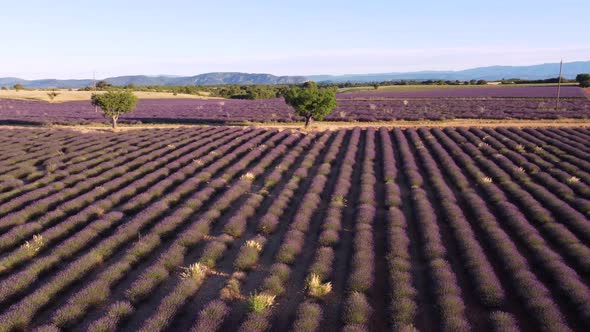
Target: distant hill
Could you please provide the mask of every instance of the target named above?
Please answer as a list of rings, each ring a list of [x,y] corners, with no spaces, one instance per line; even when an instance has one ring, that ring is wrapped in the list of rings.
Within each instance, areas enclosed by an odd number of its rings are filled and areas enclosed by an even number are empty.
[[[212,85],[235,84],[247,85],[256,84],[266,84],[270,85],[279,84],[296,84],[306,82],[307,78],[303,76],[276,76],[268,74],[255,74],[231,72],[207,73],[189,77],[173,76],[148,76],[144,75],[112,77],[104,79],[109,83],[120,86],[131,84],[138,86],[155,85]],[[37,80],[25,80],[17,78],[0,78],[0,86],[10,87],[16,84],[22,84],[28,88],[78,88],[93,85],[92,79],[68,80],[47,79]]]
[[[481,67],[456,71],[429,71],[407,72],[384,73],[368,74],[344,75],[333,76],[327,75],[316,75],[308,76],[309,79],[320,82],[366,82],[379,81],[402,80],[465,80],[480,79],[492,81],[506,78],[535,79],[544,79],[557,77],[559,74],[559,63],[549,63],[545,64],[526,66],[497,66]],[[570,79],[574,79],[578,73],[590,73],[590,61],[582,61],[576,62],[564,63],[562,76]]]
[[[258,74],[234,72],[219,72],[207,73],[194,76],[148,76],[144,75],[112,77],[105,80],[110,83],[118,86],[133,84],[137,86],[154,85],[212,85],[235,84],[243,85],[258,84],[298,84],[310,80],[321,82],[363,82],[401,80],[477,80],[482,79],[491,81],[506,78],[535,79],[544,79],[557,77],[559,72],[559,63],[548,63],[539,65],[523,66],[496,66],[482,67],[456,71],[426,71],[344,75],[276,76],[269,74]],[[78,88],[92,85],[92,80],[88,79],[68,80],[49,79],[35,80],[27,80],[11,77],[0,78],[0,86],[10,87],[16,84],[21,84],[29,88]],[[573,79],[578,73],[590,73],[590,61],[564,63],[563,77]]]

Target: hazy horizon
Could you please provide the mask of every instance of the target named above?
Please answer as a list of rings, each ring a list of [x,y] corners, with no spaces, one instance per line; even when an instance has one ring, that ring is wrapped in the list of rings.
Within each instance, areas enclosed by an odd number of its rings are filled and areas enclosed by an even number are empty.
[[[590,35],[584,34],[586,13],[590,11],[590,2],[573,0],[566,5],[550,1],[500,1],[483,4],[464,0],[443,2],[428,1],[394,4],[388,1],[349,2],[324,1],[320,3],[305,0],[284,4],[269,4],[262,1],[224,1],[223,5],[190,1],[170,1],[163,5],[157,1],[128,1],[121,3],[112,0],[82,4],[72,1],[43,2],[35,1],[4,3],[0,16],[0,27],[5,33],[2,47],[7,51],[0,54],[0,77],[75,79],[90,79],[94,70],[97,78],[130,75],[163,75],[188,76],[211,72],[233,72],[266,73],[276,75],[333,75],[402,72],[430,70],[456,70],[497,65],[515,66],[557,62],[562,58],[567,62],[590,60]]]
[[[343,75],[368,75],[377,74],[400,73],[403,71],[375,72],[347,73],[329,74],[324,73],[310,74],[300,74],[296,73],[290,74],[276,74],[268,72],[256,72],[234,71],[215,71],[221,73],[225,73],[236,72],[252,74],[269,74],[277,76],[305,76],[328,75],[338,76]],[[128,76],[139,76],[158,77],[162,76],[167,77],[185,77],[196,76],[202,74],[215,73],[213,72],[200,72],[198,73],[176,74],[168,74],[164,73],[160,74],[155,74],[135,73],[107,76],[100,76],[96,72],[96,79],[99,80],[113,77]],[[428,69],[409,71],[407,72],[434,71],[458,71],[482,67],[499,66],[527,66],[540,65],[550,63],[556,63],[556,61],[548,62],[516,65],[512,64],[491,64],[482,66],[453,69]],[[70,79],[75,80],[80,79],[78,80],[92,79],[93,72],[89,72],[88,76],[71,78],[67,77],[45,77],[31,78],[15,76],[6,76],[0,75],[0,77],[13,77],[28,80],[53,79],[62,80],[68,80]],[[590,61],[590,59],[583,59],[581,60],[564,61],[564,64],[571,62],[586,61]]]

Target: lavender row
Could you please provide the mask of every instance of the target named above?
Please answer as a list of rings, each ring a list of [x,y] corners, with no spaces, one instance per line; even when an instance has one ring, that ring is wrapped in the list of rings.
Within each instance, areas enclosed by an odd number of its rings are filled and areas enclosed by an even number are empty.
[[[375,274],[375,267],[373,226],[375,222],[376,210],[375,204],[376,200],[375,190],[376,178],[374,172],[374,162],[376,153],[374,128],[369,128],[366,132],[365,146],[361,168],[360,193],[355,217],[352,260],[351,261],[351,270],[347,282],[350,293],[346,298],[343,310],[344,329],[367,330],[372,308],[368,302],[369,291],[373,285]]]
[[[291,135],[284,140],[281,144],[268,152],[265,157],[260,160],[257,165],[253,167],[247,172],[227,191],[212,204],[212,208],[208,212],[204,212],[205,215],[215,212],[220,216],[230,205],[235,200],[252,188],[252,182],[257,177],[263,175],[263,173],[274,160],[285,155],[287,148],[294,144],[300,138],[296,135]],[[168,325],[175,314],[189,297],[195,293],[196,289],[186,289],[185,281],[181,281],[171,293],[164,298],[156,310],[155,314],[148,319],[143,325],[141,331],[159,331],[163,329]],[[258,237],[257,239],[246,242],[242,248],[244,251],[256,254],[265,241],[264,237]],[[261,148],[257,151],[253,151],[246,157],[239,162],[248,164],[248,159],[253,160],[266,150]],[[208,220],[201,220],[196,222],[209,225],[215,222],[215,218],[208,218]],[[263,146],[275,144],[271,141]],[[287,135],[288,131],[281,134]],[[207,246],[204,253],[207,254]],[[201,259],[207,259],[203,255]],[[230,237],[229,242],[233,241]]]
[[[115,142],[101,142],[91,141],[89,146],[85,146],[80,150],[72,149],[68,145],[68,154],[76,155],[70,161],[60,160],[43,161],[46,172],[43,177],[9,192],[3,193],[0,197],[2,202],[17,195],[21,195],[35,189],[50,185],[54,182],[61,181],[57,183],[73,187],[75,183],[85,179],[77,174],[97,166],[103,162],[109,161],[120,155],[126,154],[138,149],[150,146],[150,137],[134,136],[126,136],[120,136]],[[168,139],[173,135],[159,135],[164,139]],[[120,148],[121,143],[132,147],[130,148]]]
[[[566,144],[560,140],[545,136],[537,130],[523,129],[523,134],[527,137],[532,137],[543,142],[543,146],[560,157],[570,162],[586,172],[590,172],[590,154],[585,153]]]
[[[570,197],[575,201],[582,201],[590,199],[590,186],[586,183],[590,183],[590,175],[580,171],[577,167],[566,161],[562,161],[554,155],[543,149],[538,148],[536,145],[520,136],[516,135],[509,131],[500,129],[496,130],[484,130],[485,134],[489,135],[512,149],[517,151],[530,162],[540,168],[536,173],[534,168],[529,168],[535,173],[542,177],[544,181],[549,181],[554,189],[563,197]],[[555,179],[548,180],[548,177],[545,172]],[[580,177],[571,174],[583,175]],[[481,133],[481,131],[473,131],[476,133]],[[485,136],[478,136],[485,138]]]
[[[204,249],[198,264],[202,264],[211,269],[214,265],[216,260],[222,255],[226,248],[226,243],[231,243],[235,240],[230,236],[222,235],[215,240],[210,242]],[[284,155],[287,147],[293,140],[297,136],[292,136],[270,152],[252,172],[244,173],[253,175],[250,177],[243,177],[237,185],[241,183],[248,185],[253,179],[252,177],[257,177],[262,167],[268,166],[269,162],[279,155]],[[159,309],[156,317],[152,319],[147,323],[150,329],[160,329],[173,315],[178,309],[183,301],[179,301],[176,306],[162,301],[163,311]],[[246,257],[257,257],[257,253],[264,244],[265,238],[260,236],[250,241],[247,241],[242,247],[238,259]],[[301,152],[301,147],[308,145],[310,141],[308,137],[298,143],[291,153],[285,157],[281,163],[281,172],[288,168],[294,160],[293,158]],[[255,209],[261,202],[262,195],[254,195],[241,207],[250,209]],[[146,279],[138,279],[136,283],[142,288],[131,288],[128,293],[133,301],[136,302],[138,293],[134,290],[140,289],[145,290],[146,283]],[[145,276],[147,277],[151,276],[159,269],[163,269],[160,263],[147,270]],[[179,298],[183,295],[174,293],[171,296]],[[157,317],[164,317],[164,319],[158,319]],[[249,187],[244,187],[244,192]],[[218,208],[215,203],[213,208]],[[161,261],[166,261],[163,256]],[[249,266],[241,266],[246,269]],[[208,223],[212,222],[214,220],[209,220]],[[249,260],[247,263],[254,263]],[[141,294],[147,294],[142,291]]]
[[[555,147],[544,142],[522,131],[517,133],[506,128],[498,128],[497,132],[505,136],[515,139],[518,137],[520,144],[529,151],[529,155],[532,153],[539,156],[544,160],[558,165],[553,169],[560,173],[559,177],[577,191],[581,191],[587,198],[589,197],[582,186],[576,185],[576,183],[581,181],[571,181],[572,177],[579,180],[583,180],[582,185],[586,185],[590,184],[590,173],[585,172],[576,162],[576,160],[571,158],[574,157],[564,153]],[[563,170],[562,173],[558,171]]]
[[[528,261],[520,252],[517,246],[506,232],[500,223],[488,208],[487,204],[471,186],[471,182],[478,184],[487,196],[490,204],[497,205],[497,211],[502,213],[501,217],[510,219],[510,225],[518,222],[522,224],[527,222],[522,217],[515,215],[517,210],[508,202],[503,203],[490,198],[502,192],[490,182],[480,181],[482,173],[475,165],[473,159],[466,155],[456,143],[449,138],[439,129],[432,129],[432,133],[444,148],[439,147],[433,150],[450,170],[446,173],[455,179],[454,183],[463,188],[462,197],[468,202],[468,206],[479,222],[474,224],[485,234],[483,238],[492,249],[492,251],[501,262],[501,266],[506,275],[513,283],[513,288],[526,309],[539,326],[546,326],[548,330],[568,331],[569,329],[558,307],[546,286],[531,272]],[[463,170],[472,178],[470,182],[463,174]],[[531,239],[532,246],[536,239]]]
[[[293,197],[303,178],[305,178],[331,135],[330,133],[324,133],[317,141],[304,157],[299,168],[294,172],[294,176],[290,178],[266,213],[260,220],[258,224],[259,238],[263,239],[267,236],[275,231],[278,224],[278,219],[284,214],[288,204]],[[241,300],[240,287],[241,282],[246,278],[246,271],[234,273],[220,293],[221,298],[227,301],[238,299]],[[288,274],[289,269],[287,265],[281,264],[273,266],[273,271],[283,271],[278,275],[273,272],[272,276],[266,279],[265,284],[268,289],[272,289],[273,296],[280,294],[285,290],[282,284]],[[221,323],[223,317],[200,317],[195,323],[192,331],[214,331]],[[265,248],[265,241],[261,242],[254,240],[250,245],[246,244],[245,247],[248,252],[253,252],[252,256],[254,261],[260,256]],[[258,295],[252,295],[250,300],[257,299]],[[279,168],[270,174],[267,179],[269,179]],[[267,325],[266,321],[260,319],[263,325]],[[237,260],[233,264],[240,265]],[[268,180],[264,183],[268,186]],[[217,303],[216,308],[221,306]],[[271,180],[273,186],[275,181]],[[212,305],[218,302],[213,301]],[[302,151],[297,151],[297,153],[302,153]],[[200,316],[204,316],[202,311]]]
[[[553,241],[557,242],[573,260],[582,271],[589,271],[589,261],[590,250],[582,243],[587,242],[589,229],[585,217],[562,202],[541,186],[532,184],[522,172],[516,171],[514,165],[506,165],[508,160],[503,158],[486,145],[482,145],[480,149],[493,156],[494,162],[482,158],[478,159],[483,170],[490,174],[489,180],[498,181],[498,186],[502,189],[521,206],[522,211],[528,215],[530,221],[534,222],[540,230],[545,231]],[[468,153],[472,156],[482,153],[469,144],[465,144]],[[454,132],[448,131],[449,136],[457,140],[465,139]],[[523,190],[513,183],[513,178],[523,185],[528,191]],[[512,170],[515,174],[512,179],[503,169]],[[534,196],[543,198],[541,205]],[[554,216],[546,207],[557,212]],[[493,199],[500,200],[505,196],[497,196]],[[566,226],[576,231],[575,235]]]
[[[117,282],[137,263],[135,259],[139,249],[142,257],[148,255],[160,245],[164,237],[173,232],[187,222],[189,217],[207,201],[204,197],[211,196],[223,187],[213,180],[210,185],[193,194],[190,198],[198,198],[198,201],[191,203],[190,199],[182,206],[156,224],[145,237],[150,240],[142,246],[137,244],[128,249],[125,256],[120,261],[109,266],[93,281],[69,299],[66,305],[54,313],[53,318],[54,324],[63,327],[78,319],[86,310],[90,306],[95,306],[106,299],[113,285]],[[181,234],[162,255],[156,263],[158,267],[166,266],[170,271],[182,262],[189,243],[197,243],[207,232],[208,224],[200,219],[192,224],[196,227],[190,234],[190,240]],[[261,138],[251,140],[248,144],[240,146],[234,153],[240,150],[245,151],[257,145]],[[158,285],[164,279],[158,278],[150,278],[151,284],[142,283],[138,284],[149,289]],[[205,214],[209,219],[213,219],[220,214],[221,209],[217,206]],[[235,189],[231,188],[224,193],[225,199],[234,199],[238,193]],[[245,155],[243,159],[250,159],[261,151],[255,150]],[[149,291],[144,293],[132,292],[138,298],[147,295]],[[159,269],[149,276],[161,276]],[[281,139],[284,135],[275,135],[271,140]],[[194,285],[189,282],[185,290],[197,290],[188,286]],[[136,282],[132,287],[138,287]],[[222,174],[216,179],[221,179]],[[236,189],[242,183],[238,183]],[[223,201],[221,198],[216,201]]]
[[[409,246],[410,242],[406,217],[400,208],[402,204],[400,188],[398,182],[399,173],[389,130],[380,127],[380,136],[382,147],[383,178],[385,191],[385,205],[388,209],[386,216],[388,248],[387,258],[388,268],[388,279],[391,291],[390,297],[391,301],[391,315],[393,328],[398,331],[414,328],[414,322],[418,306],[416,302],[416,290],[413,285],[413,279],[411,271],[412,265]]]
[[[326,215],[319,238],[320,245],[316,250],[314,260],[309,270],[306,284],[308,300],[299,305],[298,314],[294,326],[294,331],[313,331],[318,328],[322,317],[322,305],[315,303],[328,295],[332,289],[332,283],[327,280],[332,274],[335,255],[334,250],[340,241],[340,233],[343,232],[342,227],[343,210],[348,203],[347,199],[352,185],[352,178],[361,132],[360,128],[355,128],[352,132],[344,157],[341,163],[333,194],[327,209]],[[321,172],[329,171],[326,166]]]
[[[270,275],[265,278],[262,292],[254,296],[251,300],[254,304],[260,303],[262,306],[259,311],[255,307],[242,323],[240,327],[240,331],[262,331],[268,328],[271,312],[267,309],[275,302],[276,298],[285,292],[285,285],[288,281],[291,270],[290,265],[294,263],[303,250],[305,242],[306,234],[309,229],[312,217],[318,208],[321,202],[320,194],[324,192],[328,179],[326,175],[329,174],[338,153],[343,143],[345,131],[339,131],[325,154],[323,162],[317,175],[314,177],[310,186],[299,204],[299,208],[298,212],[294,217],[285,236],[276,256],[277,263],[272,267]]]
[[[52,146],[54,142],[49,142],[42,147],[38,152],[26,153],[25,158],[18,158],[13,170],[22,172],[23,166],[28,166],[30,174],[26,177],[28,182],[37,180],[45,173],[52,173],[61,171],[64,167],[64,163],[68,158],[80,160],[90,159],[89,164],[92,162],[92,158],[98,156],[109,156],[108,152],[120,150],[124,153],[124,149],[119,148],[120,144],[128,143],[138,142],[143,137],[135,137],[135,135],[128,137],[119,136],[105,141],[91,135],[87,139],[83,139],[76,141],[67,143],[67,153],[63,153],[61,146]],[[10,169],[5,168],[2,177],[11,176],[16,176],[10,173]],[[75,168],[79,171],[88,167],[86,166]]]
[[[100,164],[92,168],[86,169],[89,165],[78,165],[79,173],[69,177],[65,181],[53,182],[50,188],[40,188],[29,192],[3,204],[2,213],[9,212],[21,207],[35,200],[34,209],[30,207],[18,212],[13,212],[0,218],[0,226],[5,227],[12,224],[12,220],[17,220],[21,223],[52,206],[71,198],[81,196],[86,190],[97,187],[109,180],[119,176],[134,169],[138,165],[147,162],[145,155],[157,156],[164,150],[171,149],[166,146],[181,143],[185,139],[189,139],[188,135],[171,138],[164,141],[165,145],[162,147],[156,145],[152,145],[146,148],[115,156],[106,155],[99,160]]]
[[[502,191],[491,182],[483,182],[486,183],[485,187],[494,189],[487,192],[492,201],[497,204],[499,213],[506,219],[512,221],[507,226],[515,230],[515,232],[523,237],[524,244],[528,246],[533,256],[534,261],[559,285],[559,290],[563,293],[565,298],[574,305],[585,325],[590,323],[590,290],[580,278],[576,271],[567,265],[563,260],[545,241],[536,228],[532,226],[519,209],[510,202]],[[478,150],[471,145],[465,143],[463,147],[465,151],[488,171],[501,174],[499,167],[483,158],[477,158]],[[534,215],[540,223],[555,223],[555,221],[547,220],[545,215],[537,208]],[[534,200],[528,200],[522,206],[525,208],[534,208]],[[509,191],[514,188],[509,186],[505,183],[500,183],[501,188]],[[453,138],[458,139],[452,135]]]
[[[400,87],[401,91],[391,91],[383,92],[379,91],[371,92],[360,92],[340,94],[339,98],[416,98],[499,98],[503,97],[522,98],[532,98],[555,97],[557,93],[557,86],[490,86],[486,87],[448,88],[436,88],[406,91],[404,87]],[[580,87],[574,86],[563,86],[560,92],[562,97],[568,98],[581,98],[585,97],[585,93]]]
[[[111,193],[106,197],[92,205],[87,206],[79,212],[42,233],[37,235],[42,241],[33,248],[23,246],[16,251],[0,260],[0,264],[4,270],[31,258],[39,254],[41,250],[68,234],[72,229],[82,226],[96,215],[100,215],[104,211],[113,208],[116,204],[121,204],[138,192],[154,184],[157,180],[167,176],[171,172],[183,166],[181,171],[176,175],[189,174],[198,165],[190,165],[186,167],[194,158],[201,155],[212,148],[224,142],[224,140],[214,141],[219,138],[229,139],[233,137],[224,131],[220,132],[200,140],[193,144],[186,146],[187,150],[179,149],[168,155],[162,155],[157,159],[144,165],[139,169],[123,178],[116,179],[104,185],[104,190]],[[12,245],[21,238],[39,231],[44,227],[45,217],[34,223],[27,223],[21,227],[17,227],[1,236],[0,243],[4,247]],[[159,182],[159,192],[152,190],[147,194],[150,200],[177,181],[183,179],[170,175],[167,186],[164,180]],[[133,201],[127,202],[126,206],[140,206],[148,201]],[[165,168],[159,168],[174,159],[179,158],[172,163]],[[191,150],[194,155],[183,153]]]
[[[590,212],[590,201],[582,199],[577,197],[572,189],[545,172],[538,166],[528,162],[524,156],[512,151],[505,151],[505,145],[491,137],[486,140],[491,146],[482,146],[481,151],[489,155],[492,155],[498,165],[515,180],[528,192],[544,206],[552,211],[561,220],[565,220],[565,224],[585,242],[590,244],[590,225],[588,225],[584,213]],[[468,132],[461,130],[461,134],[475,142],[485,136],[481,131],[474,130],[475,134],[479,134],[477,138]],[[502,156],[495,154],[494,150],[502,152]],[[537,181],[537,183],[531,182],[531,178]]]
[[[410,185],[414,215],[420,234],[422,252],[428,263],[430,281],[432,282],[432,292],[435,297],[436,305],[440,320],[441,329],[447,331],[466,331],[471,329],[465,314],[465,307],[457,281],[456,277],[446,257],[447,251],[442,241],[436,214],[423,188],[424,182],[403,132],[399,129],[395,129],[394,133],[402,160],[403,171]]]
[[[79,241],[77,237],[73,237],[66,242],[60,245],[56,251],[51,255],[45,257],[26,269],[14,275],[0,283],[1,297],[5,299],[15,293],[21,291],[38,278],[39,274],[55,265],[57,263],[74,254],[87,243],[83,241]],[[155,204],[150,206],[142,211],[137,217],[152,217],[158,210],[166,206],[171,201],[180,196],[189,192],[195,183],[192,181],[187,181],[177,188],[178,194],[172,193],[168,195]],[[192,164],[175,173],[175,176],[171,176],[157,183],[161,189],[174,185],[177,181],[185,179],[193,172],[201,167],[193,164]],[[118,195],[114,195],[110,199],[115,201],[119,198],[128,195],[130,190],[124,190],[120,192],[123,196]],[[245,139],[251,138],[255,132],[237,139],[236,145],[240,143]],[[91,225],[82,232],[90,231],[92,235],[93,225]],[[128,224],[125,227],[140,227],[142,220],[138,219],[140,224],[136,226]],[[161,197],[160,193],[152,193],[153,197]],[[125,234],[123,230],[118,230],[121,234]],[[108,200],[103,200],[105,204],[108,204]],[[149,218],[145,222],[150,222]],[[130,192],[132,196],[133,191]]]
[[[237,189],[232,189],[226,193],[227,198],[223,196],[213,203],[212,211],[203,213],[205,215],[213,215],[213,211],[217,211],[221,212],[227,208],[231,202],[227,199],[234,199],[248,190],[251,186],[253,178],[259,175],[268,165],[270,161],[285,153],[287,146],[293,143],[297,136],[290,136],[279,146],[266,155],[264,159],[250,172],[245,172],[253,177],[243,177],[234,187]],[[157,285],[163,278],[159,277],[154,280],[153,276],[158,275],[158,271],[168,274],[165,270],[170,270],[175,267],[167,262],[165,255],[162,255],[157,264],[149,268],[132,286],[127,293],[131,301],[136,302],[149,294],[150,290]],[[230,236],[225,235],[211,242],[205,248],[199,263],[209,267],[213,267],[215,263],[221,256],[226,248],[225,243],[230,243],[235,239]],[[262,195],[254,195],[242,206],[255,209],[261,202]],[[212,223],[215,219],[213,217],[202,221],[203,225]],[[305,140],[299,144],[306,144],[310,142]]]
[[[168,210],[170,206],[195,188],[194,181],[186,181],[171,193],[144,209],[122,227],[118,228],[114,234],[95,245],[94,249],[79,258],[70,264],[53,278],[31,294],[23,298],[2,315],[1,321],[8,327],[22,326],[28,324],[36,312],[47,303],[51,294],[58,292],[84,276],[106,258],[110,257],[116,250],[136,237],[139,232]],[[130,264],[136,262],[160,243],[160,234],[175,228],[181,220],[169,218],[159,220],[152,230],[156,235],[145,237],[140,241],[136,242],[130,250],[133,254],[130,262],[121,262]],[[219,159],[205,169],[208,173],[226,166],[237,157],[239,152],[235,151]],[[178,210],[184,213],[186,218],[191,212],[190,203],[194,200],[200,201],[209,196],[212,191],[201,191],[189,198],[187,209]],[[255,144],[268,136],[270,131],[251,140],[250,144]],[[250,148],[250,145],[241,145],[242,152]],[[36,279],[36,274],[33,270],[33,275],[26,279]],[[253,136],[243,136],[241,138],[246,141]],[[196,184],[204,181],[194,177]],[[251,135],[258,134],[262,131],[253,131]]]
[[[334,121],[346,121],[350,120],[367,121],[410,120],[466,118],[502,119],[513,118],[526,119],[587,118],[590,114],[590,102],[587,98],[567,99],[563,100],[559,110],[555,110],[553,99],[445,99],[438,98],[411,100],[407,99],[347,99],[342,95],[338,95],[338,106],[326,119]],[[288,122],[300,120],[289,106],[281,99],[274,99],[250,101],[246,100],[222,100],[177,99],[157,100],[139,100],[137,108],[133,113],[121,117],[121,121],[133,123],[142,122],[198,122],[207,121],[218,122],[259,121],[264,122],[273,121]],[[87,102],[68,102],[55,104],[42,102],[0,99],[0,121],[18,120],[39,123],[70,124],[83,124],[104,122],[103,117]]]
[[[422,141],[414,129],[408,129],[407,133],[411,142],[416,148],[416,152],[420,159],[436,198],[439,203],[444,217],[447,221],[452,231],[454,241],[458,244],[459,255],[472,283],[475,287],[478,298],[484,306],[491,308],[500,308],[505,301],[505,292],[493,268],[485,254],[464,214],[457,201],[453,192],[447,185],[437,164],[427,151]],[[434,136],[428,135],[426,140],[433,140]]]

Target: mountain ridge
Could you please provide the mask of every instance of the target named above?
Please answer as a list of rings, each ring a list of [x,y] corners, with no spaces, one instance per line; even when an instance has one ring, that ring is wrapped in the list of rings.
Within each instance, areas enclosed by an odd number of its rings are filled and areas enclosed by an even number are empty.
[[[559,76],[559,63],[546,63],[537,65],[523,66],[496,66],[479,67],[453,71],[441,71],[429,70],[409,72],[374,73],[362,74],[278,76],[270,74],[260,73],[225,72],[213,72],[190,76],[156,75],[132,75],[112,77],[104,79],[109,83],[122,86],[132,84],[137,86],[154,85],[213,85],[236,84],[241,85],[264,84],[272,85],[279,84],[299,84],[309,80],[320,82],[332,82],[336,83],[351,82],[362,83],[380,81],[403,80],[477,80],[482,79],[491,81],[506,78],[535,79],[545,79]],[[15,77],[0,78],[0,87],[10,87],[16,84],[22,84],[28,88],[79,88],[93,85],[93,79],[49,79],[27,80]],[[579,73],[590,73],[590,61],[577,61],[564,64],[562,76],[572,80]]]
[[[497,65],[482,67],[471,68],[462,70],[448,71],[439,71],[431,70],[408,72],[377,73],[373,74],[329,75],[313,75],[307,76],[310,80],[325,82],[364,82],[398,80],[478,80],[480,79],[493,81],[505,78],[535,79],[542,79],[553,78],[559,76],[559,63],[545,63],[543,64],[523,66],[507,66]],[[562,76],[569,79],[574,79],[577,74],[590,72],[590,61],[577,61],[563,64],[563,71]]]

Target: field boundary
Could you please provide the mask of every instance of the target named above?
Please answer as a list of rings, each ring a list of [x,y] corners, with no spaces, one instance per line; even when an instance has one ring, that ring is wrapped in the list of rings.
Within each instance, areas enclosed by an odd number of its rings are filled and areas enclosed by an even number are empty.
[[[184,124],[176,124],[172,123],[166,124],[127,124],[123,123],[119,125],[117,130],[122,131],[128,130],[151,129],[174,128],[194,127],[225,126],[244,127],[248,126],[262,128],[289,129],[307,131],[330,130],[359,127],[363,128],[378,127],[395,128],[444,127],[507,127],[530,128],[563,127],[590,127],[590,119],[556,119],[522,120],[515,119],[505,120],[483,119],[457,119],[453,120],[437,120],[409,121],[405,120],[393,121],[361,122],[337,122],[331,121],[313,122],[308,129],[304,129],[303,122],[276,123],[252,122],[230,122],[226,123],[208,122]],[[75,125],[47,125],[25,124],[4,124],[0,123],[0,128],[7,129],[44,128],[70,129],[85,132],[103,131],[108,132],[112,131],[109,124]]]

